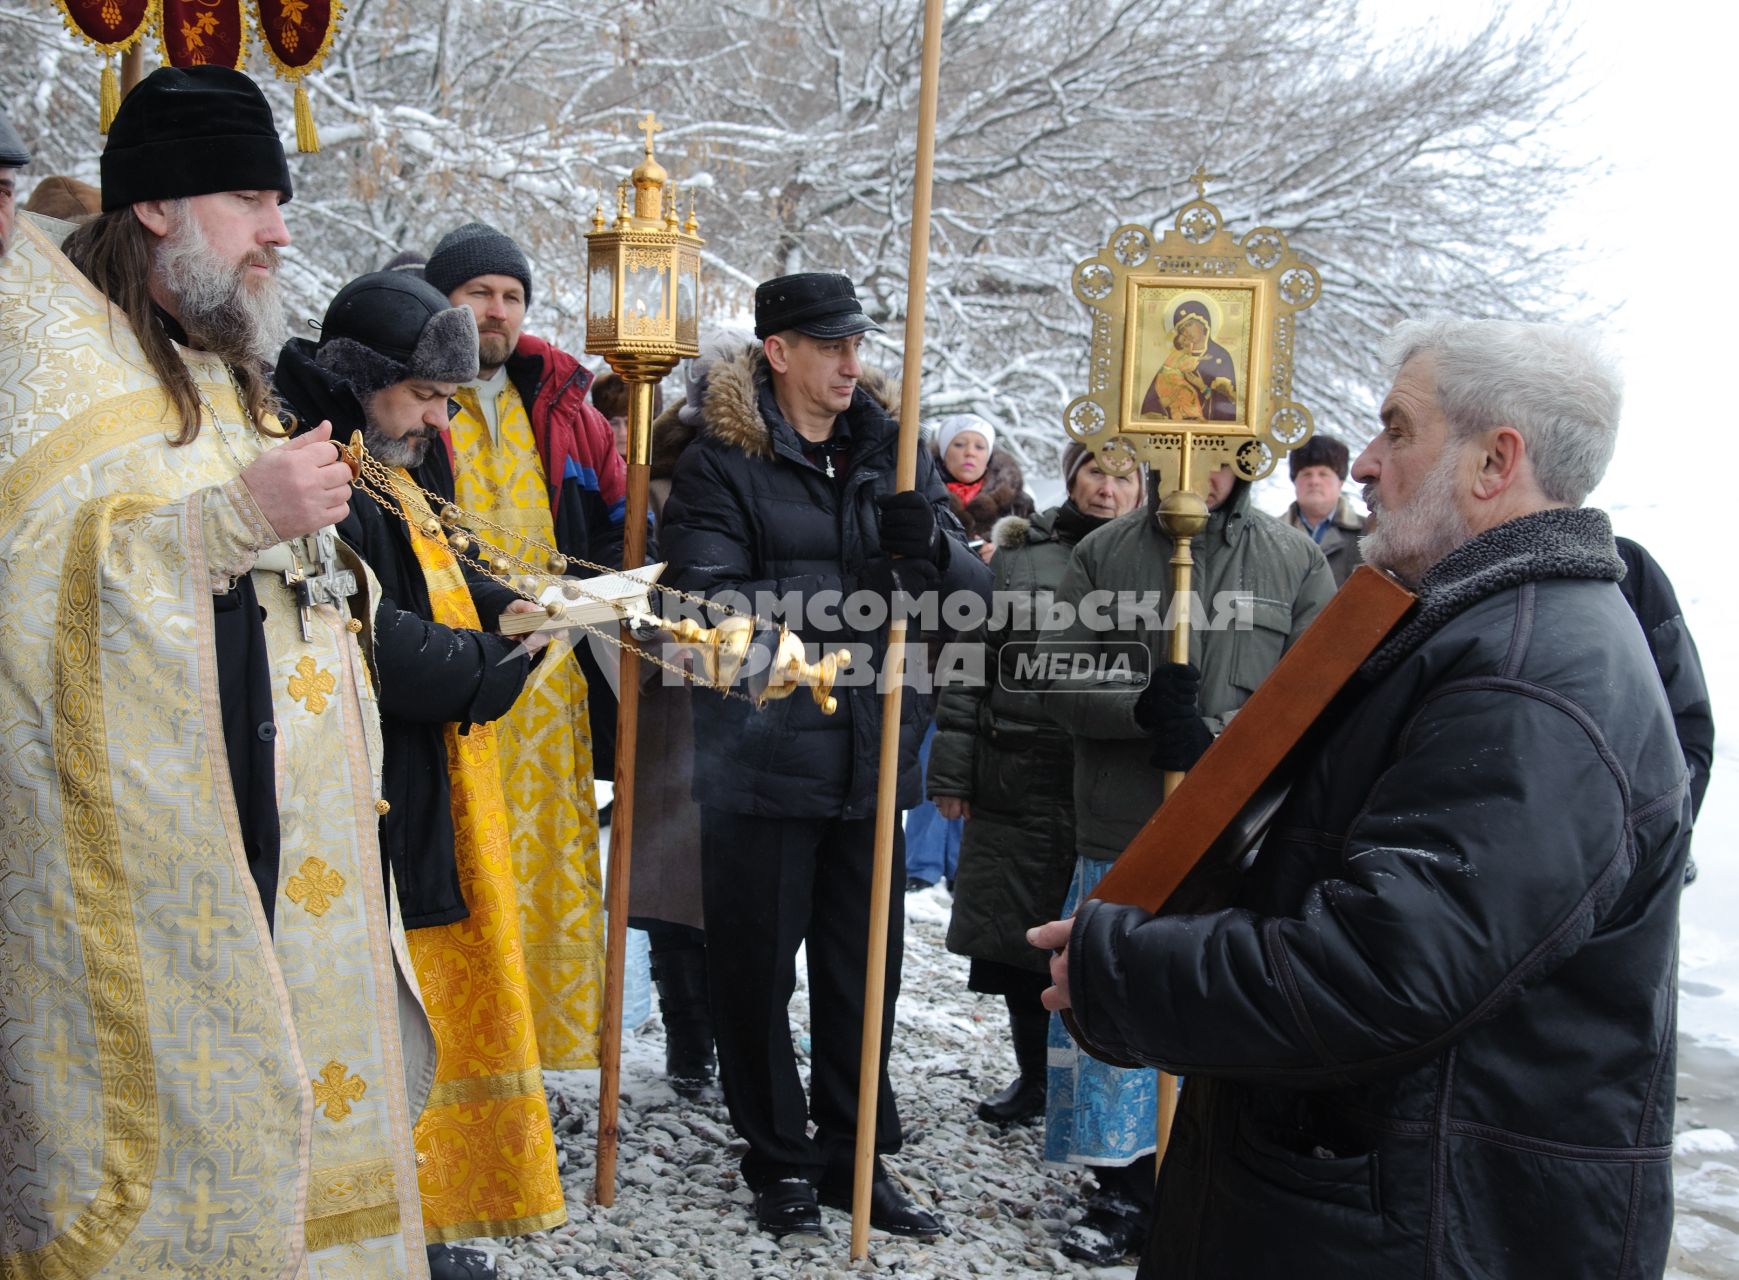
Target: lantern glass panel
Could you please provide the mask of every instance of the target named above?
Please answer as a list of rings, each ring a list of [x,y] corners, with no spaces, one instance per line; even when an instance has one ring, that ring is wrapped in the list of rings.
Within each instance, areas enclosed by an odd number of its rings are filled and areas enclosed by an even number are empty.
[[[679,333],[689,333],[694,331],[697,325],[698,311],[698,274],[692,270],[684,270],[678,277],[676,305],[676,320]]]
[[[630,262],[624,278],[623,307],[624,330],[649,336],[665,333],[669,325],[667,301],[668,265],[644,260]]]
[[[588,319],[593,320],[610,320],[614,313],[614,292],[611,265],[607,259],[594,260],[589,273],[588,294]]]

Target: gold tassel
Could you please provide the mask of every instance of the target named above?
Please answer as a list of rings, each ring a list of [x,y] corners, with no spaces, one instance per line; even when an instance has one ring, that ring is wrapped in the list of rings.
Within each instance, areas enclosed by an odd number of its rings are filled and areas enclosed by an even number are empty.
[[[298,78],[294,96],[294,106],[298,151],[304,153],[315,153],[320,151],[320,144],[309,100],[305,88]]]
[[[118,111],[120,100],[119,85],[112,59],[105,57],[100,83],[99,98],[99,133],[106,135]]]

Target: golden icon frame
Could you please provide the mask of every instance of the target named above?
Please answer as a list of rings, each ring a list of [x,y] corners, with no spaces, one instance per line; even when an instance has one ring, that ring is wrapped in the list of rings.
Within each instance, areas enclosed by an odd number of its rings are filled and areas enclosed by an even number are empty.
[[[1118,226],[1099,253],[1078,262],[1071,276],[1075,295],[1089,310],[1093,329],[1088,390],[1065,408],[1064,425],[1071,438],[1098,452],[1101,467],[1124,475],[1144,462],[1156,471],[1160,494],[1186,489],[1205,494],[1208,474],[1228,463],[1241,478],[1254,481],[1271,473],[1283,455],[1305,442],[1315,429],[1312,413],[1292,396],[1297,315],[1321,297],[1321,275],[1294,252],[1279,229],[1262,225],[1237,238],[1226,228],[1220,210],[1202,195],[1207,176],[1197,169],[1198,198],[1184,205],[1162,237],[1135,223]],[[1250,298],[1239,355],[1215,340],[1214,323],[1204,323],[1206,355],[1177,343],[1183,323],[1169,316],[1161,321],[1168,338],[1156,340],[1144,293],[1162,301],[1162,316],[1181,312],[1185,295],[1240,295]],[[1199,371],[1203,362],[1218,370],[1217,346],[1237,370],[1231,419],[1216,415],[1210,378]],[[1159,413],[1143,411],[1150,382],[1155,397],[1170,364],[1166,386],[1174,395]],[[1177,355],[1156,363],[1153,353],[1168,339]]]

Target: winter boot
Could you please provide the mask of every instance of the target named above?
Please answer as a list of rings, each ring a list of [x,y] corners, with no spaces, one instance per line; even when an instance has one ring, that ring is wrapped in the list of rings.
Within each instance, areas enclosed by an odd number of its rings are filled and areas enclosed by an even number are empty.
[[[1045,1108],[1048,1022],[1050,1017],[1047,1013],[1016,1012],[1010,1010],[1010,1028],[1019,1074],[1015,1080],[999,1092],[979,1102],[977,1115],[987,1122],[1004,1125],[1022,1122],[1042,1116]]]
[[[666,1074],[674,1090],[682,1097],[713,1101],[722,1096],[715,1083],[716,1066],[704,947],[684,947],[653,952],[650,959],[652,972],[658,991],[661,1016],[666,1030]]]

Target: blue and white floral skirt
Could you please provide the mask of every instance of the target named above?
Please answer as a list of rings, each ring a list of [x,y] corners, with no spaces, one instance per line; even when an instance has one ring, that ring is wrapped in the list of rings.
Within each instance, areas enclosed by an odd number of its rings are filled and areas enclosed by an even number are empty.
[[[1158,1071],[1151,1069],[1127,1070],[1111,1066],[1080,1050],[1054,1013],[1049,1026],[1044,1158],[1047,1162],[1068,1165],[1123,1166],[1156,1150]],[[1066,919],[1113,866],[1112,860],[1079,858],[1062,914]]]

